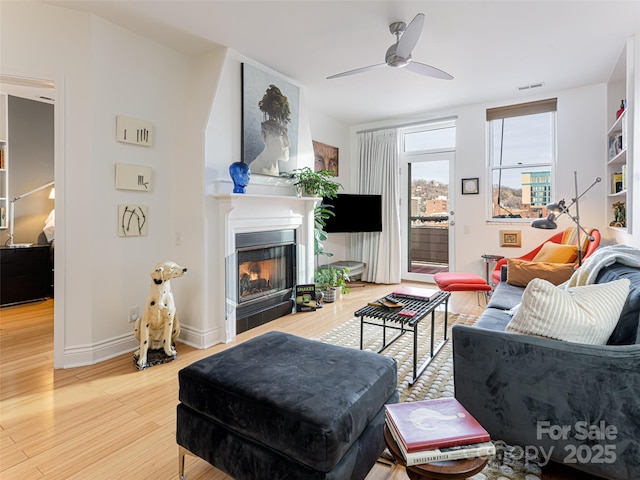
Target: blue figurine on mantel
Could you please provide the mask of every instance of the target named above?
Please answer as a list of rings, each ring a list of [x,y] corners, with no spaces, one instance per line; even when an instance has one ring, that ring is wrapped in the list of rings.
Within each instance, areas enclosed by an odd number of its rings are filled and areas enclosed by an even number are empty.
[[[229,172],[234,184],[233,193],[246,193],[244,188],[248,185],[250,178],[250,174],[249,167],[246,163],[242,162],[233,162],[229,168]]]

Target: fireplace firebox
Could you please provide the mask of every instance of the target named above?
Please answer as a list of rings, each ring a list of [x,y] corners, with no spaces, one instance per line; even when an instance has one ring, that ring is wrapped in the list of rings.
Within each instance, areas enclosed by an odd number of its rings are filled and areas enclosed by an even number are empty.
[[[237,266],[236,332],[240,333],[291,313],[293,308],[292,291],[296,281],[296,245],[295,230],[281,230],[235,234]]]

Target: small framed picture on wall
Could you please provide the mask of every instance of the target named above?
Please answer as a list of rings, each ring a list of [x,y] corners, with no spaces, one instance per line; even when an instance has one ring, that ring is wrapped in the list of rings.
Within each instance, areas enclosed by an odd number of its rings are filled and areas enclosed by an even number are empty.
[[[479,177],[473,178],[462,178],[462,195],[469,194],[479,194]]]
[[[500,247],[521,247],[521,230],[500,230]]]

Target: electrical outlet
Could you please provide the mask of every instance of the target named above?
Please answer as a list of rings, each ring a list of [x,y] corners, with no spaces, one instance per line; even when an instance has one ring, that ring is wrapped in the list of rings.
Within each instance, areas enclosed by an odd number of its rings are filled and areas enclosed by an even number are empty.
[[[139,308],[138,306],[134,306],[129,308],[129,312],[128,319],[129,323],[134,323],[137,319],[139,316]]]

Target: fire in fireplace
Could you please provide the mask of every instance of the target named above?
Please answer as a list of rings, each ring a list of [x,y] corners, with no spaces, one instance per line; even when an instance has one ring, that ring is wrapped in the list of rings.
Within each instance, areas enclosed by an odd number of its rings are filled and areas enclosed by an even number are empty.
[[[242,251],[238,251],[239,265],[238,270],[239,286],[238,290],[239,294],[239,303],[241,303],[273,293],[287,288],[287,247],[282,246],[274,247],[260,248],[256,250]]]
[[[296,270],[295,263],[295,230],[282,230],[236,234],[237,267],[237,290],[236,329],[239,333],[285,315],[292,312],[292,289],[296,282],[295,275]]]

